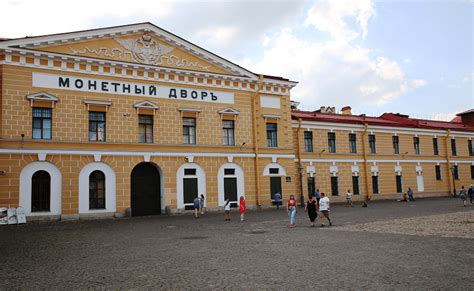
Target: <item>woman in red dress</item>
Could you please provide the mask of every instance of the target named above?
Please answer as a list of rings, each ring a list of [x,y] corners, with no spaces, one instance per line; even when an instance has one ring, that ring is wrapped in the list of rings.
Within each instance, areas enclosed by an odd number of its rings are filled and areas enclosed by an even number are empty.
[[[244,218],[246,210],[246,202],[244,197],[242,196],[241,195],[239,203],[240,207],[240,217],[242,223],[244,220]]]

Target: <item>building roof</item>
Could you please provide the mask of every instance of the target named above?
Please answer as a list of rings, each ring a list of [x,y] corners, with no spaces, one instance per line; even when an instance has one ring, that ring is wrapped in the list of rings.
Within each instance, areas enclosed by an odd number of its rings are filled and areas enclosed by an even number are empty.
[[[248,77],[252,77],[257,78],[259,74],[251,71],[235,63],[217,55],[195,44],[188,41],[177,35],[157,26],[150,22],[140,22],[142,23],[137,23],[99,28],[51,34],[33,36],[29,36],[17,38],[0,38],[0,42],[8,41],[7,46],[12,41],[12,47],[21,47],[13,42],[18,42],[24,44],[25,39],[32,43],[36,39],[40,40],[46,38],[54,37],[58,38],[65,37],[69,38],[78,37],[76,35],[88,33],[105,34],[107,30],[123,29],[124,30],[134,28],[145,28],[149,29],[153,32],[161,31],[167,35],[177,39],[206,53],[214,58],[225,62],[229,65],[237,68],[240,72]],[[295,86],[299,82],[292,81],[286,78],[277,76],[263,75],[264,78],[267,79],[291,83]]]
[[[437,130],[447,130],[449,129],[457,131],[465,131],[474,132],[474,125],[464,124],[460,121],[452,121],[448,122],[444,121],[430,120],[410,118],[408,115],[397,114],[393,113],[385,113],[378,117],[367,116],[363,115],[353,115],[335,114],[321,113],[306,111],[292,111],[292,119],[301,119],[307,121],[353,124],[364,124],[376,126],[398,127],[417,128]]]

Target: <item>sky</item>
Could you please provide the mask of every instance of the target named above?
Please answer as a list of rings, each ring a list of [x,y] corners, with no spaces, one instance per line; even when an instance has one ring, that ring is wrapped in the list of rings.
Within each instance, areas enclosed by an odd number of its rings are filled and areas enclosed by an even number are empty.
[[[292,100],[301,102],[300,109],[315,110],[323,106],[335,106],[337,110],[346,105],[352,106],[354,114],[380,115],[385,112],[403,113],[417,118],[449,120],[457,113],[474,108],[474,63],[473,54],[474,0],[399,0],[375,1],[371,0],[259,1],[218,0],[210,1],[83,0],[79,2],[48,0],[1,0],[0,37],[12,38],[64,32],[143,22],[150,22],[214,53],[256,73],[280,76],[300,82],[291,92]]]

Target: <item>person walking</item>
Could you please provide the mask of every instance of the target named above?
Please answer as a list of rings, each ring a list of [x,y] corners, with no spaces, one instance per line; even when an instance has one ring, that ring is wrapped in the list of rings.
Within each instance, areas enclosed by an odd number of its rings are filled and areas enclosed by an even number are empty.
[[[465,186],[462,186],[460,191],[459,194],[461,200],[462,200],[464,208],[465,206],[466,208],[466,201],[467,199],[466,195],[466,191],[464,187]]]
[[[278,211],[281,203],[281,201],[282,197],[280,193],[277,192],[274,196],[275,206],[276,204],[276,208]]]
[[[320,200],[321,194],[319,190],[320,189],[316,189],[315,196],[317,203],[319,206],[319,202]]]
[[[229,198],[227,198],[225,202],[224,209],[224,213],[225,221],[229,221],[231,220],[230,215],[231,204]]]
[[[351,207],[353,207],[352,197],[352,193],[351,193],[350,189],[348,189],[346,195],[346,204]]]
[[[409,199],[409,201],[413,201],[414,202],[415,200],[413,196],[414,194],[412,189],[410,188],[412,187],[408,187],[408,191],[407,192]]]
[[[331,220],[329,216],[330,205],[330,201],[328,197],[327,198],[324,192],[322,193],[321,194],[321,198],[319,204],[319,208],[322,215],[321,218],[321,227],[322,227],[326,226],[324,224],[323,218],[325,218],[328,220],[329,224],[329,226],[332,226],[332,224]]]
[[[470,200],[470,203],[473,204],[474,196],[474,184],[471,184],[471,185],[468,191],[468,195]]]
[[[239,202],[240,219],[241,223],[242,222],[245,220],[246,206],[246,202],[244,197],[242,196],[241,195]]]
[[[201,215],[204,215],[205,211],[205,197],[201,192],[200,199],[200,211]]]
[[[305,206],[305,210],[308,214],[311,224],[311,228],[315,226],[315,220],[317,217],[317,209],[319,208],[315,199],[314,196],[310,196],[308,201],[306,202]]]
[[[290,195],[290,198],[287,203],[287,212],[289,216],[290,220],[290,224],[289,227],[294,227],[296,226],[295,222],[295,218],[297,210],[296,207],[296,203],[297,203],[294,197],[294,195]]]
[[[199,196],[196,196],[193,202],[193,204],[195,212],[195,218],[199,218],[201,204],[201,200],[200,200]]]

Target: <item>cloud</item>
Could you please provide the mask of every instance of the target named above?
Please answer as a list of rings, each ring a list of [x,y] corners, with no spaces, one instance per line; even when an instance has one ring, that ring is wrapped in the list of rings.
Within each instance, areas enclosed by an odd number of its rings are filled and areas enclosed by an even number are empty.
[[[375,5],[370,1],[328,1],[324,0],[315,3],[309,10],[305,24],[317,31],[329,32],[331,39],[321,40],[308,40],[299,36],[298,27],[291,29],[282,29],[271,37],[271,45],[264,50],[263,58],[252,67],[254,71],[290,77],[300,83],[292,90],[292,98],[302,102],[307,107],[318,108],[322,104],[338,106],[351,105],[356,109],[374,105],[380,107],[394,101],[403,94],[426,85],[427,81],[420,79],[407,79],[402,68],[398,62],[385,56],[378,54],[371,49],[360,45],[354,40],[359,40],[367,35],[369,19],[375,15]],[[355,20],[355,25],[349,25],[349,20]]]
[[[427,81],[426,80],[418,79],[414,79],[413,81],[412,79],[410,83],[412,88],[417,88],[422,87],[427,85]]]
[[[322,0],[309,9],[305,23],[307,25],[312,25],[318,30],[330,33],[333,38],[337,40],[350,41],[360,36],[360,32],[356,31],[348,26],[348,25],[344,18],[350,17],[354,17],[362,33],[362,37],[366,38],[368,31],[368,23],[371,17],[375,16],[375,9],[372,0],[342,0],[338,1]]]

